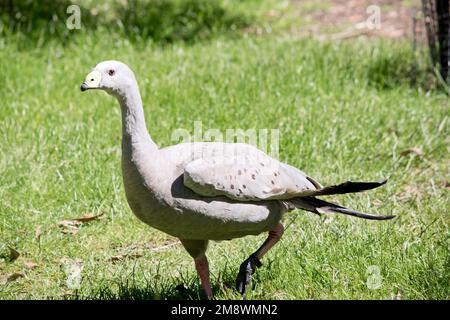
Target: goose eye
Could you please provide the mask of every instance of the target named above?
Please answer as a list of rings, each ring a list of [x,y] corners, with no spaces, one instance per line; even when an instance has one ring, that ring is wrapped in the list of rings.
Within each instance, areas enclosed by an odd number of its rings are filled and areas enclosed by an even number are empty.
[[[112,69],[108,71],[108,73],[111,77],[112,76],[115,74],[115,70]]]

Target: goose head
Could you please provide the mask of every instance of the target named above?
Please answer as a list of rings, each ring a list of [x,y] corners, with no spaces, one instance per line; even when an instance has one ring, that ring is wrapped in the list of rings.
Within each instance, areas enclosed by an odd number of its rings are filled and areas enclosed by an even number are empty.
[[[127,91],[134,86],[136,86],[136,80],[133,72],[127,65],[121,62],[112,60],[104,61],[97,64],[94,68],[86,77],[80,88],[83,91],[94,89],[98,89],[103,90],[114,96],[124,96]]]

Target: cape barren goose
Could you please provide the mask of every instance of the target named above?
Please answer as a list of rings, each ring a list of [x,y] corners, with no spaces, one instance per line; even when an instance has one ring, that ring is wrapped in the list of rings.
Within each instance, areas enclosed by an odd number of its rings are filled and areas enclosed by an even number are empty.
[[[393,216],[379,216],[366,214],[315,198],[319,196],[358,192],[379,187],[386,182],[346,182],[339,185],[324,187],[301,171],[287,164],[281,163],[250,145],[244,144],[230,144],[218,142],[206,143],[197,142],[180,144],[164,148],[158,148],[149,135],[145,121],[141,97],[136,79],[131,69],[123,63],[116,61],[102,61],[89,73],[81,86],[81,90],[100,89],[117,98],[121,107],[122,119],[122,172],[127,201],[135,215],[147,224],[179,239],[189,254],[193,257],[196,269],[206,296],[212,298],[212,292],[210,284],[208,262],[205,254],[209,240],[225,240],[268,232],[268,237],[262,245],[241,264],[236,283],[236,288],[244,299],[252,275],[261,264],[260,260],[280,239],[284,230],[281,220],[284,213],[296,209],[302,209],[320,214],[325,213],[340,213],[367,219],[381,220],[393,218]]]

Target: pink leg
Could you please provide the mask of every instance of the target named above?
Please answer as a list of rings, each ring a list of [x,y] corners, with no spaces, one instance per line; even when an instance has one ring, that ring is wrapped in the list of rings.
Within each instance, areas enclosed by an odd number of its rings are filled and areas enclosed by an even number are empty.
[[[210,282],[208,261],[205,255],[203,255],[194,259],[195,265],[199,279],[200,277],[202,287],[208,299],[212,299],[213,296]]]
[[[205,253],[207,249],[208,241],[206,240],[193,240],[183,239],[179,238],[181,242],[185,248],[194,260],[196,270],[201,282],[202,287],[204,292],[208,299],[212,299],[213,295],[210,283],[209,272],[209,268],[208,261],[206,257]]]
[[[269,233],[268,237],[265,241],[261,246],[254,254],[258,259],[260,259],[278,242],[281,238],[284,232],[284,227],[280,222],[273,230],[269,231]]]

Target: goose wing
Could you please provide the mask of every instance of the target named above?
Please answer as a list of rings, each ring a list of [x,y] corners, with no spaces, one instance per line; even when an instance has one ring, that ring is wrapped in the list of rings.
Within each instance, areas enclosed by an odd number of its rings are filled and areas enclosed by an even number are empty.
[[[321,185],[298,169],[286,164],[282,163],[259,150],[253,154],[237,154],[225,156],[207,157],[198,158],[186,164],[183,174],[184,181],[184,185],[198,194],[204,196],[225,196],[231,199],[242,201],[279,200],[310,195],[321,189]]]

